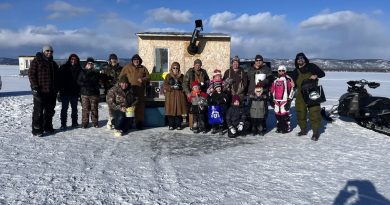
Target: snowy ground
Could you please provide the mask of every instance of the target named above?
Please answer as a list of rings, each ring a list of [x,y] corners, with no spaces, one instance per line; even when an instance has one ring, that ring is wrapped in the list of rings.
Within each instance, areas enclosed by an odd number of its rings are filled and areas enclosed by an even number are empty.
[[[41,138],[35,138],[31,136],[32,95],[25,95],[29,89],[28,78],[17,77],[17,67],[7,66],[0,66],[0,72],[3,82],[3,88],[0,93],[0,204],[390,204],[390,192],[389,155],[390,137],[362,128],[350,120],[337,120],[330,125],[323,121],[324,128],[319,141],[315,142],[310,140],[311,131],[307,137],[294,136],[298,129],[295,122],[295,113],[293,108],[293,132],[285,135],[275,133],[275,119],[271,116],[268,121],[270,131],[264,137],[250,136],[230,139],[225,136],[206,134],[193,135],[188,128],[182,131],[168,131],[166,127],[146,129],[142,131],[133,131],[129,134],[117,139],[104,127],[107,117],[107,105],[102,103],[99,110],[100,128],[74,129]],[[378,80],[382,85],[372,93],[389,97],[390,74],[378,73],[328,73],[322,81],[328,100],[324,105],[330,107],[346,89],[346,80],[353,79]],[[59,127],[59,116],[60,104],[57,104],[54,126]]]

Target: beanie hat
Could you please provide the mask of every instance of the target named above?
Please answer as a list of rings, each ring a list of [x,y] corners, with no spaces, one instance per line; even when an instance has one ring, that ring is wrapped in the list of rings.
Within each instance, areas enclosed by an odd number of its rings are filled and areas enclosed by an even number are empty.
[[[258,82],[255,87],[255,92],[259,92],[263,91],[263,84],[260,82]]]
[[[123,75],[123,77],[122,75],[118,81],[120,83],[129,83],[129,81],[126,75]]]
[[[200,59],[197,59],[194,61],[194,65],[199,64],[202,66],[202,61]]]
[[[232,59],[232,64],[235,60],[236,61],[239,63],[240,61],[238,56],[236,56]]]
[[[263,57],[261,55],[257,54],[255,57],[255,61],[256,60],[258,59],[263,61]]]
[[[44,45],[42,49],[42,52],[47,51],[45,50],[53,51],[53,50],[52,46],[48,45]]]
[[[220,81],[215,81],[213,84],[214,89],[219,88],[217,87],[222,87],[222,82]]]
[[[220,75],[222,77],[221,71],[219,69],[215,69],[213,72],[212,76],[214,79],[214,76]]]
[[[191,83],[191,87],[194,88],[196,86],[198,86],[199,88],[200,85],[198,81],[196,80]]]
[[[93,62],[91,63],[95,63],[95,61],[92,57],[88,57],[86,61],[86,63]]]
[[[277,70],[279,71],[281,70],[286,71],[287,70],[286,66],[282,65],[279,65],[278,69]]]
[[[236,101],[240,102],[240,97],[237,95],[233,95],[232,98],[232,103],[235,103]]]
[[[114,59],[118,59],[117,55],[113,53],[109,55],[109,60]]]

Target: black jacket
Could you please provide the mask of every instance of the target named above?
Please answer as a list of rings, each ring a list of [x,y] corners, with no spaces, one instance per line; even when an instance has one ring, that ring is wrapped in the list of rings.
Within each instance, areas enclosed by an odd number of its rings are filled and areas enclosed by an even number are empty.
[[[100,86],[99,81],[99,73],[94,69],[89,70],[85,69],[82,69],[79,75],[78,79],[78,83],[80,87],[80,91],[81,95],[92,96],[97,96],[100,94],[99,90]]]
[[[228,110],[226,114],[226,120],[227,124],[229,127],[232,126],[237,127],[240,122],[246,123],[247,114],[244,108],[240,106],[236,106],[232,105]]]
[[[78,77],[82,69],[79,63],[79,61],[74,65],[71,64],[70,59],[73,56],[70,56],[68,61],[63,65],[60,67],[59,71],[60,77],[61,75],[59,86],[60,95],[63,96],[78,96],[80,93],[80,87],[78,83],[77,84]]]

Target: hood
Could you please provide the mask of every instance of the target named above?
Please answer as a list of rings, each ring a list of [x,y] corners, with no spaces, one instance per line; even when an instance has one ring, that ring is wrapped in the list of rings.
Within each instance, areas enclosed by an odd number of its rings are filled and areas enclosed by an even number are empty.
[[[70,63],[72,57],[76,57],[78,66],[80,63],[80,59],[76,54],[72,54],[68,57],[67,64],[71,64]]]
[[[307,65],[309,63],[309,59],[305,56],[305,54],[301,52],[302,53],[298,53],[296,56],[295,61],[295,67],[298,68],[298,66],[297,61],[298,57],[302,57],[306,60],[305,61]]]
[[[131,59],[131,64],[134,58],[135,60],[136,58],[140,59],[140,64],[138,65],[142,65],[143,60],[142,59],[138,54],[137,54],[133,55],[133,57]]]

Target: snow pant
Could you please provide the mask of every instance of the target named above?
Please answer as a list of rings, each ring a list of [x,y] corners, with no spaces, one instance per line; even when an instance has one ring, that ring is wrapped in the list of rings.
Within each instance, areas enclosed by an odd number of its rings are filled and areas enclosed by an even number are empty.
[[[83,95],[81,96],[82,104],[82,123],[83,125],[87,125],[89,122],[89,115],[91,115],[91,119],[92,123],[98,123],[98,109],[99,97],[98,95],[94,96],[87,96]]]
[[[69,107],[69,103],[71,106],[71,111],[72,125],[74,125],[78,124],[78,111],[77,107],[78,101],[78,96],[61,96],[62,107],[60,117],[62,126],[66,126],[67,122],[67,112]]]
[[[322,120],[320,112],[321,110],[320,105],[307,106],[303,99],[302,95],[300,91],[298,91],[297,94],[296,98],[295,107],[297,115],[297,122],[301,130],[305,130],[306,132],[307,126],[307,112],[309,112],[309,118],[313,132],[318,132],[320,128],[321,124],[321,120]]]
[[[266,131],[263,128],[265,119],[263,118],[251,118],[251,130],[253,134],[261,134],[259,133]]]
[[[175,128],[180,127],[181,127],[182,123],[182,118],[181,114],[180,116],[175,116],[167,115],[168,122],[168,126],[171,127]]]
[[[205,114],[203,113],[196,114],[194,113],[192,114],[193,116],[193,122],[192,129],[195,130],[196,130],[196,129],[201,131],[205,130]]]
[[[291,131],[290,124],[290,117],[288,112],[287,114],[283,115],[276,115],[277,123],[277,130],[281,132],[286,133]]]
[[[32,132],[35,133],[41,133],[45,130],[49,130],[53,129],[53,127],[52,120],[55,113],[56,97],[57,97],[56,93],[42,93],[38,96],[33,96],[33,103],[32,124]]]
[[[131,128],[133,123],[134,119],[133,117],[126,117],[126,114],[123,112],[116,110],[114,110],[113,113],[113,122],[115,129],[122,130],[120,131],[126,132]]]

